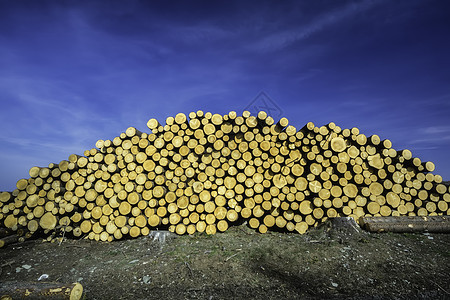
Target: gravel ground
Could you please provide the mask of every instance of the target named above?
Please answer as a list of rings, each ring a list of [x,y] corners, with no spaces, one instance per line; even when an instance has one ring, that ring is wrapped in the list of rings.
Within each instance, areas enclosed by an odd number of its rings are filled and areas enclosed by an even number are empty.
[[[327,224],[304,235],[291,233],[271,232],[262,235],[250,229],[244,224],[230,228],[227,232],[210,236],[203,234],[196,234],[192,236],[178,236],[162,231],[153,231],[149,237],[105,243],[82,240],[65,240],[61,245],[35,240],[9,246],[0,250],[0,283],[7,281],[21,282],[36,281],[45,273],[48,277],[42,281],[71,283],[80,282],[84,288],[84,299],[300,299],[450,299],[450,234],[413,234],[369,233],[349,227],[335,228]]]

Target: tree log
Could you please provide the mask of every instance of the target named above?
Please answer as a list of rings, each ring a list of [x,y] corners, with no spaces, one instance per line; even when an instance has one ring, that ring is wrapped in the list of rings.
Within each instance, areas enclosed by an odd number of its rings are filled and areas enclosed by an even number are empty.
[[[446,233],[450,232],[450,216],[430,216],[426,217],[416,216],[391,216],[389,217],[363,217],[361,223],[364,228],[370,231],[375,232],[385,231],[394,232],[437,232]]]
[[[19,236],[16,234],[12,234],[14,235],[11,235],[0,238],[0,248],[4,247],[10,244],[17,242],[19,240]]]
[[[56,283],[34,282],[23,282],[19,283],[15,282],[3,282],[0,286],[0,299],[22,299],[26,298],[33,299],[62,299],[77,300],[82,298],[83,292],[83,286],[79,283],[68,284]]]

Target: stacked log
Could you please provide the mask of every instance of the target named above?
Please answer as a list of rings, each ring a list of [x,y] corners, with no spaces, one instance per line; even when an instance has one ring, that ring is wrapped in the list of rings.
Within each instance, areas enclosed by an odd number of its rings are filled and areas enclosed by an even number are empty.
[[[198,111],[167,118],[164,125],[151,118],[147,124],[152,133],[145,133],[131,127],[114,139],[96,141],[95,148],[84,151],[83,155],[72,154],[66,160],[43,167],[32,167],[29,172],[30,178],[18,180],[15,191],[0,193],[0,227],[15,232],[21,231],[23,237],[30,237],[37,233],[45,233],[50,241],[61,234],[104,241],[146,235],[152,230],[165,228],[178,234],[193,234],[198,231],[213,234],[227,230],[231,225],[246,221],[250,227],[262,233],[272,229],[303,233],[332,217],[351,216],[358,222],[362,216],[418,216],[449,215],[450,193],[441,176],[433,174],[434,163],[423,162],[408,150],[395,151],[390,140],[382,140],[377,135],[365,136],[357,128],[343,129],[333,123],[318,127],[310,121],[298,131],[285,117],[276,122],[263,111],[254,116],[245,110],[241,116],[234,112],[222,115]]]

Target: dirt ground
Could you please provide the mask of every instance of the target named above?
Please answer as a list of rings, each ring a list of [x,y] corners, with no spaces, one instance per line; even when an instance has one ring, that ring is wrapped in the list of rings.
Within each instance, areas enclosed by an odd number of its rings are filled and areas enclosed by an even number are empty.
[[[257,233],[243,224],[229,229],[224,233],[214,235],[196,234],[192,236],[176,236],[167,232],[154,232],[149,237],[105,243],[82,240],[65,240],[61,245],[35,240],[9,246],[0,250],[0,282],[11,281],[37,281],[41,275],[48,274],[46,281],[65,282],[80,282],[84,288],[84,299],[450,299],[450,234],[413,234],[369,233],[349,227],[338,228],[325,225],[306,234],[271,232],[264,234]]]

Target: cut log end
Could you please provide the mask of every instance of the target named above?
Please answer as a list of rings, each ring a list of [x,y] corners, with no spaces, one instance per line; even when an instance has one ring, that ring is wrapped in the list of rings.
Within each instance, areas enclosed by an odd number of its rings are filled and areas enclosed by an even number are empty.
[[[346,149],[347,145],[344,139],[340,137],[336,137],[332,139],[330,144],[332,150],[338,153],[343,151]]]

